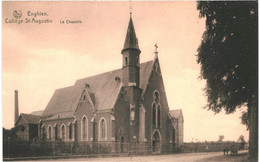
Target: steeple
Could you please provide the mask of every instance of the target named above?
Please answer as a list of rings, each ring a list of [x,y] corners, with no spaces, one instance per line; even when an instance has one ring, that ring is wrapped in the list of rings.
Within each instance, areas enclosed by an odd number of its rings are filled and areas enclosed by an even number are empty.
[[[138,39],[137,39],[133,23],[132,18],[132,14],[130,11],[130,18],[128,27],[126,36],[124,46],[121,52],[123,54],[124,51],[128,49],[134,49],[139,51],[140,53],[140,50],[138,44]]]
[[[132,13],[130,13],[130,18],[128,27],[124,44],[124,46],[121,52],[122,56],[123,64],[123,83],[125,87],[130,86],[132,86],[139,87],[140,77],[140,63],[139,56],[141,52],[138,45],[138,41],[136,35],[132,19]]]
[[[127,95],[127,101],[129,104],[130,113],[129,111],[130,117],[129,115],[130,123],[129,137],[130,142],[132,142],[136,141],[136,137],[137,119],[136,115],[138,111],[138,105],[139,97],[141,93],[141,90],[139,86],[140,82],[140,61],[139,56],[141,52],[138,45],[138,41],[136,35],[132,19],[132,14],[130,11],[130,18],[127,31],[123,49],[121,50],[123,64],[122,69],[123,73],[122,82]]]

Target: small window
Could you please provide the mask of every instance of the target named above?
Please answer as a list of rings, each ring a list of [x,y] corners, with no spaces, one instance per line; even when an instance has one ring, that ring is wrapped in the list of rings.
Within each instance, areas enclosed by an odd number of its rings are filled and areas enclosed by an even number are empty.
[[[125,57],[125,65],[128,65],[128,59],[129,58]]]
[[[83,101],[86,101],[86,95],[83,96]]]
[[[160,96],[158,91],[156,90],[154,93],[154,99],[156,103],[158,103],[160,99]]]

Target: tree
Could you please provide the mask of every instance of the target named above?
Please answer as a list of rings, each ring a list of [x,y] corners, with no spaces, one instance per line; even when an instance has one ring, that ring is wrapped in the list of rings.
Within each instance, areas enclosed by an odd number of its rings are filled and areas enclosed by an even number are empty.
[[[203,35],[202,41],[198,49],[197,61],[201,66],[201,78],[206,79],[206,83],[205,93],[207,97],[207,103],[206,108],[217,113],[224,109],[227,114],[232,113],[238,108],[242,107],[247,107],[247,111],[242,119],[247,120],[242,122],[248,123],[249,133],[249,158],[255,160],[258,158],[258,3],[253,1],[249,2],[234,1],[232,2],[218,1],[202,2],[203,1],[197,3],[197,8],[200,12],[200,17],[206,17],[206,29]]]
[[[16,129],[15,128],[9,129],[7,129],[3,128],[3,139],[6,140],[9,138],[7,137],[13,138],[17,138],[16,131]]]
[[[223,142],[224,138],[224,135],[219,135],[219,139],[218,142]]]
[[[236,141],[238,142],[245,143],[246,142],[243,135],[240,135],[238,140]]]

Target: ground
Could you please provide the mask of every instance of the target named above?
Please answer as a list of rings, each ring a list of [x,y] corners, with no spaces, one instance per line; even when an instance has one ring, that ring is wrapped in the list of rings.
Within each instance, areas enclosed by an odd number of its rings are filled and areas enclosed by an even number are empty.
[[[130,161],[144,162],[157,161],[161,161],[161,162],[165,161],[190,162],[217,162],[221,161],[230,162],[246,162],[248,157],[248,152],[246,151],[240,151],[239,150],[238,155],[223,155],[223,152],[219,152],[201,153],[189,153],[177,154],[161,155],[141,156],[137,156],[117,157],[109,157],[103,158],[105,157],[86,158],[82,158],[64,159],[57,159],[57,161],[109,161],[113,162]],[[46,161],[47,159],[43,160]],[[49,160],[52,161],[54,160]]]

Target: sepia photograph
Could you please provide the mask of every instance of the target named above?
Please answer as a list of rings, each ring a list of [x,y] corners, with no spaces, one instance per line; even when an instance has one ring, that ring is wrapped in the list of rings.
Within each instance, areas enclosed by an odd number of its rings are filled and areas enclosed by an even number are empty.
[[[74,1],[2,1],[2,153],[3,161],[139,161],[247,161],[251,162],[258,161],[258,1]]]

